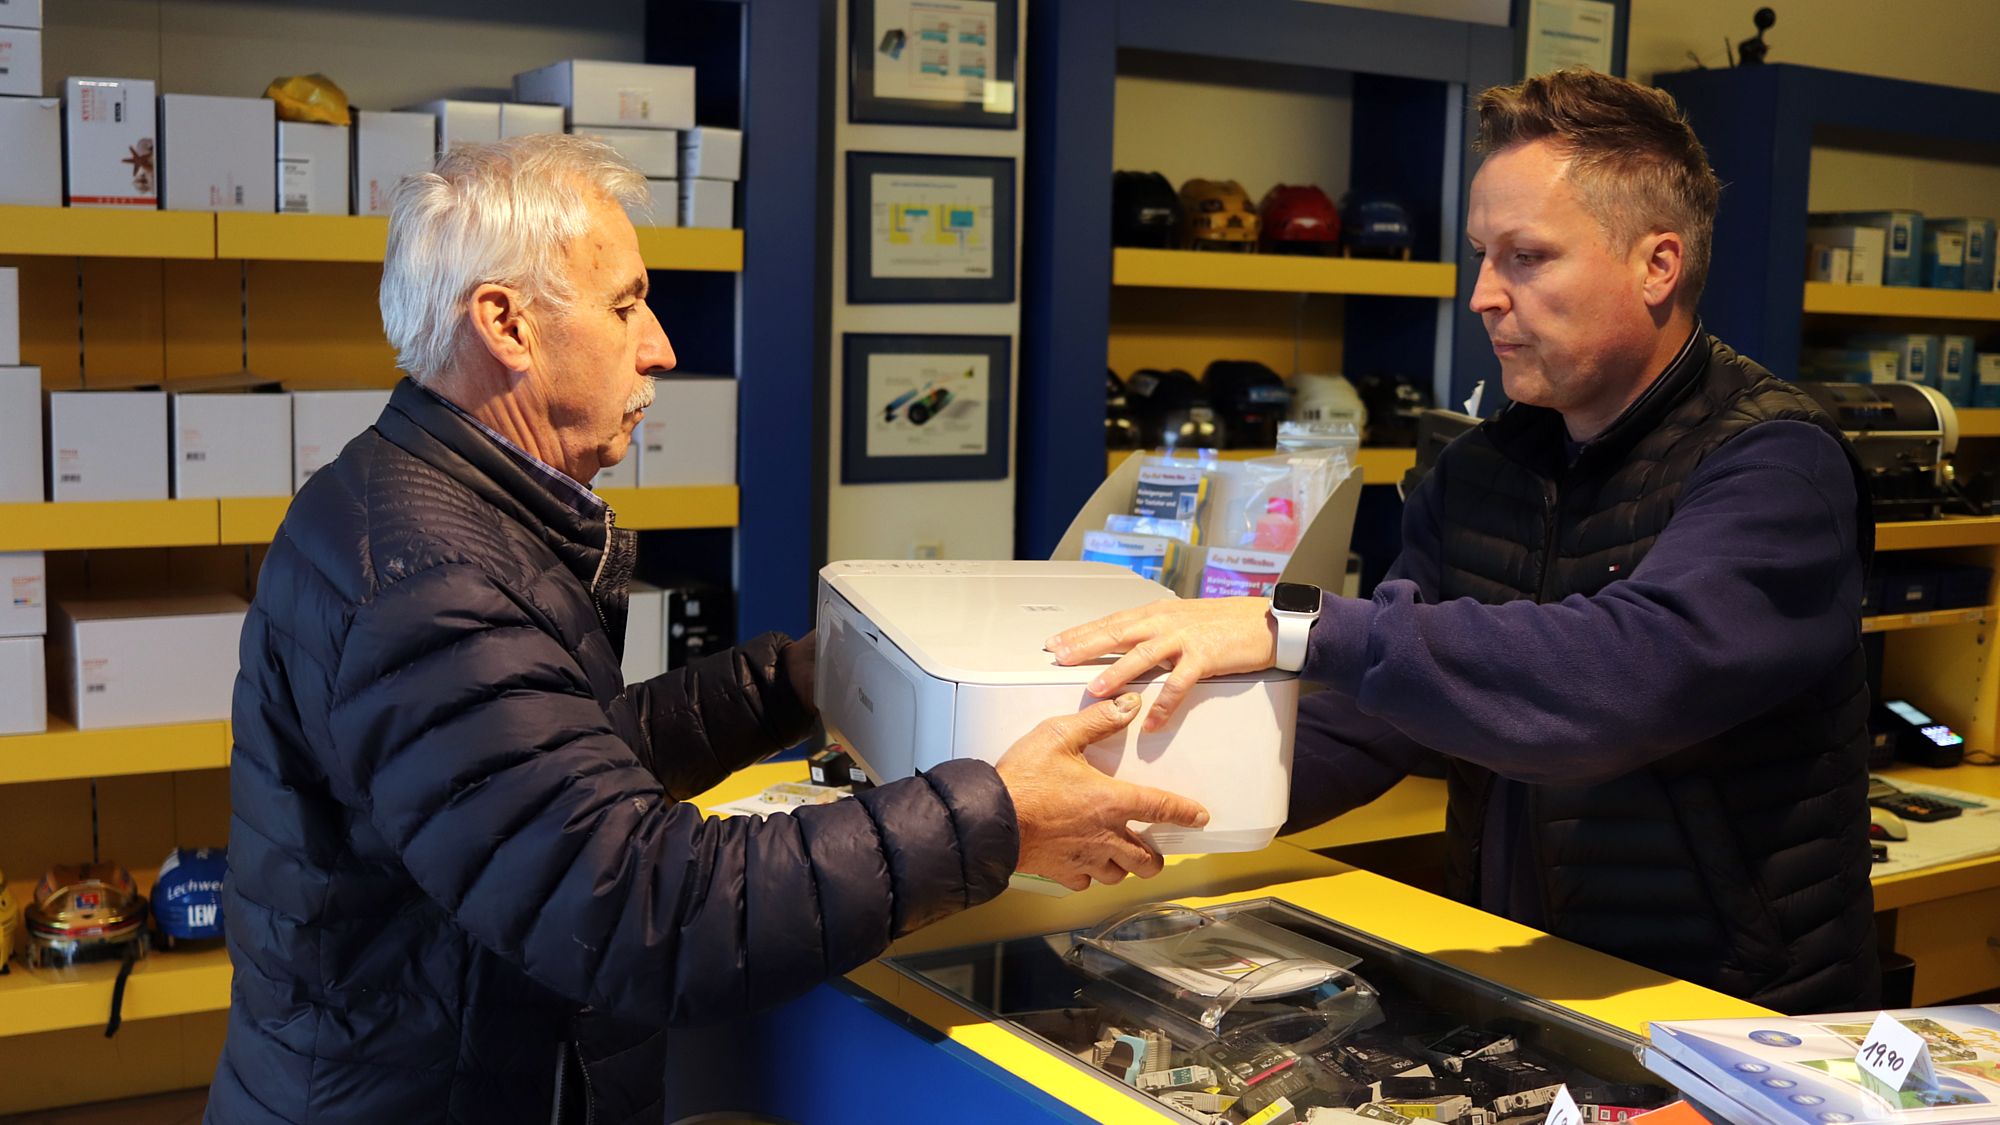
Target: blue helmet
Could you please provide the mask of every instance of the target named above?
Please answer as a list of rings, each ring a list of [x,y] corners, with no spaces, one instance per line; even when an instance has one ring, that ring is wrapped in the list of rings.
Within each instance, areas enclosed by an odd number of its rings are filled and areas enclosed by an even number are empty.
[[[156,926],[169,947],[180,941],[202,941],[220,938],[223,934],[222,911],[222,892],[227,870],[226,855],[222,849],[186,849],[176,848],[164,861],[153,889],[153,914]]]
[[[1407,257],[1414,243],[1414,230],[1408,210],[1396,198],[1378,193],[1353,192],[1343,200],[1342,236],[1350,256],[1369,257]]]

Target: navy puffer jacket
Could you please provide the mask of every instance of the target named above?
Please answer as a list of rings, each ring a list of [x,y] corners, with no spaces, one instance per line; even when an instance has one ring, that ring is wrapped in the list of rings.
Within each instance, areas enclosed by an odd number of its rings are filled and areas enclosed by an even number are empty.
[[[659,1122],[665,1025],[723,1018],[786,999],[878,955],[894,937],[998,893],[1018,856],[1012,804],[990,765],[960,761],[850,800],[762,820],[708,820],[682,800],[806,734],[811,719],[778,670],[785,639],[773,634],[630,688],[619,673],[632,534],[580,516],[447,405],[406,381],[376,424],[300,490],[266,559],[243,637],[235,703],[227,933],[235,973],[227,1038],[207,1109],[211,1122]]]

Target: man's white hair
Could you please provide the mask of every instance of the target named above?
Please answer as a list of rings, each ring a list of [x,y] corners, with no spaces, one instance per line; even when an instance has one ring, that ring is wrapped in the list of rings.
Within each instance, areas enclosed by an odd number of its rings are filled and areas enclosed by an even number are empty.
[[[385,334],[398,353],[398,365],[421,384],[448,368],[469,328],[467,302],[476,288],[490,282],[520,291],[525,303],[567,312],[576,295],[567,270],[566,249],[590,228],[589,202],[598,195],[625,207],[645,206],[648,189],[643,175],[610,146],[592,137],[538,133],[487,144],[457,146],[437,163],[433,171],[405,178],[394,189],[379,300]]]

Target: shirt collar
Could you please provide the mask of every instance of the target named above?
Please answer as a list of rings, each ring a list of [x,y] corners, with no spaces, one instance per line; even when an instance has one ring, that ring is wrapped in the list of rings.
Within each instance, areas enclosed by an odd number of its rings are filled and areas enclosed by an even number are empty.
[[[491,428],[450,400],[418,382],[417,387],[433,397],[475,428],[533,476],[543,482],[551,493],[580,515],[593,521],[601,517],[608,507],[607,503],[587,486],[528,453],[515,443]]]

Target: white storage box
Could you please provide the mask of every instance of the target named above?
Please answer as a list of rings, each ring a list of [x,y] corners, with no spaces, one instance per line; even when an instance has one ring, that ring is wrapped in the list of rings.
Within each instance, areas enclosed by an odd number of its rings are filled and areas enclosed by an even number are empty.
[[[47,632],[45,555],[39,551],[27,552],[0,552],[0,637],[23,636],[41,636]]]
[[[285,393],[173,393],[173,496],[180,499],[201,498],[283,496],[292,493],[292,404]]]
[[[1883,285],[1887,233],[1882,227],[1851,226],[1817,226],[1808,230],[1808,242],[1814,245],[1848,250],[1848,283],[1858,285]]]
[[[449,99],[440,99],[417,106],[407,107],[407,111],[431,114],[437,119],[436,153],[441,156],[457,145],[494,143],[502,137],[502,108],[499,103]]]
[[[151,80],[70,77],[64,83],[64,147],[67,171],[66,196],[69,206],[156,209],[158,205],[155,86]]]
[[[34,29],[0,26],[0,96],[39,97],[43,94],[42,44],[44,32]]]
[[[357,111],[354,115],[354,213],[362,215],[388,215],[392,190],[405,176],[429,171],[436,157],[437,117],[424,113]]]
[[[559,105],[553,105],[507,102],[500,105],[499,135],[503,139],[518,136],[543,133],[558,134],[565,132],[564,108]]]
[[[167,210],[269,212],[275,211],[275,182],[270,173],[275,161],[274,104],[270,99],[168,94],[160,98],[160,153],[163,208]]]
[[[694,68],[688,67],[587,60],[566,60],[514,76],[515,101],[556,104],[567,107],[566,121],[572,126],[620,126],[632,128],[685,129],[694,127]]]
[[[678,226],[680,191],[679,180],[647,180],[648,202],[645,208],[628,208],[628,216],[636,226],[666,227],[670,228]]]
[[[46,729],[47,697],[44,637],[0,637],[0,735],[43,733]]]
[[[390,392],[385,390],[355,390],[351,391],[300,391],[292,393],[293,419],[293,491],[300,489],[315,471],[334,460],[347,443],[373,425],[388,402]]]
[[[609,145],[649,179],[675,179],[678,175],[679,161],[677,139],[680,134],[674,130],[630,129],[599,127],[571,127],[571,133],[593,137]]]
[[[19,272],[17,268],[0,266],[0,367],[11,367],[20,365],[20,339]]]
[[[62,206],[62,186],[61,101],[53,98],[0,98],[0,205],[39,206]]]
[[[158,391],[85,391],[52,392],[48,397],[48,421],[50,498],[55,501],[155,500],[168,498],[167,395]]]
[[[655,380],[656,398],[641,424],[639,482],[642,487],[723,484],[736,483],[738,384],[730,378],[664,377]]]
[[[613,488],[639,488],[638,469],[641,458],[642,435],[635,434],[629,445],[625,457],[616,465],[601,468],[591,482],[592,490],[597,491]]]
[[[350,132],[348,126],[282,121],[277,123],[277,208],[281,213],[347,215],[351,209]]]
[[[41,0],[0,0],[0,26],[20,28],[43,28],[43,17]]]
[[[665,641],[664,637],[665,593],[661,588],[639,581],[629,583],[629,603],[622,666],[625,681],[629,684],[644,681],[662,674],[665,670]]]
[[[1092,562],[835,562],[820,571],[815,699],[830,737],[852,748],[877,783],[912,775],[951,759],[974,758],[994,762],[1044,718],[1076,712],[1096,701],[1084,689],[1103,666],[1058,667],[1042,645],[1052,633],[1173,595],[1167,589],[1119,567]],[[1152,826],[1142,833],[1162,854],[1257,850],[1271,842],[1287,815],[1299,683],[1292,673],[1271,671],[1201,681],[1161,732],[1144,733],[1142,717],[1121,734],[1087,749],[1088,761],[1113,777],[1178,793],[1203,803],[1211,817],[1205,829]],[[1155,672],[1134,682],[1148,706],[1157,698],[1166,676]]]
[[[0,502],[41,502],[45,500],[41,371],[39,367],[0,367]]]
[[[56,682],[54,697],[66,708],[78,730],[229,719],[239,644],[248,605],[234,595],[210,594],[178,597],[60,601],[55,604],[49,643],[54,653],[49,669]]]
[[[681,139],[681,178],[737,181],[741,178],[742,144],[743,135],[740,130],[710,126],[701,126],[686,132]]]
[[[707,180],[683,180],[682,184],[681,205],[681,219],[683,227],[698,228],[729,229],[734,227],[734,182]]]

